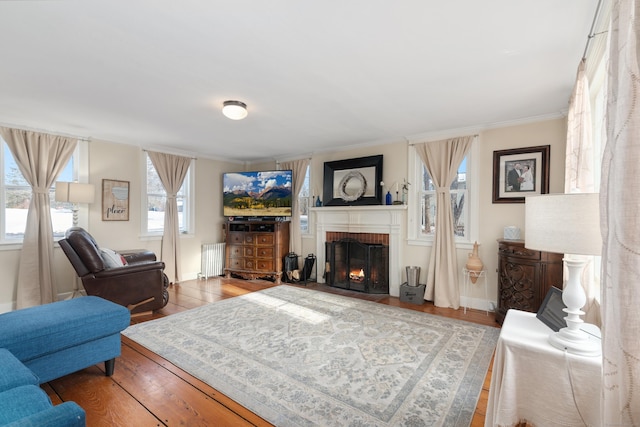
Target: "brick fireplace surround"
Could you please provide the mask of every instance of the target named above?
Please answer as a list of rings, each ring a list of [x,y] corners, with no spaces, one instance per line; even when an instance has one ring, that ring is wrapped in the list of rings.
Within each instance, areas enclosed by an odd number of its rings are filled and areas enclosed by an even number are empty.
[[[389,235],[384,233],[361,233],[339,232],[331,231],[326,233],[325,241],[330,242],[345,239],[353,239],[359,242],[369,244],[378,244],[389,245]]]
[[[406,221],[406,205],[377,205],[371,206],[319,207],[310,209],[315,227],[317,266],[318,264],[318,282],[324,283],[325,257],[325,242],[337,240],[347,237],[356,239],[364,243],[381,243],[389,246],[389,295],[399,297],[399,288],[402,282],[402,258],[401,254],[402,242],[402,228]]]

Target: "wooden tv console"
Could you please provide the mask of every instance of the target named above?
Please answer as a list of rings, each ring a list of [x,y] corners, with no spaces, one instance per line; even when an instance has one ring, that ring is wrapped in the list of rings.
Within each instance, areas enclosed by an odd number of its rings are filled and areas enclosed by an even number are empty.
[[[228,279],[233,273],[245,279],[268,278],[273,278],[276,284],[280,284],[283,268],[283,259],[289,250],[289,222],[283,221],[241,221],[235,220],[227,222],[225,274]]]

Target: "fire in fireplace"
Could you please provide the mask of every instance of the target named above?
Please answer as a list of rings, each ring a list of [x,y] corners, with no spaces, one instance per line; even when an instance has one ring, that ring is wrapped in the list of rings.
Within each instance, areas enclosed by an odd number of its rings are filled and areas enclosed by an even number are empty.
[[[364,281],[365,278],[364,269],[360,269],[359,271],[355,270],[355,271],[350,272],[349,276],[350,280],[358,282],[360,282]]]
[[[327,269],[325,279],[330,286],[369,293],[389,294],[389,249],[388,245],[368,243],[363,243],[354,239],[348,238],[325,243]]]

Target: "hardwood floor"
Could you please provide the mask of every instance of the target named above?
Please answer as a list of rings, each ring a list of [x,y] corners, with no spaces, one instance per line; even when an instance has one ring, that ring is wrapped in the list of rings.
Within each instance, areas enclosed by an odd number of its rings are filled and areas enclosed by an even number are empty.
[[[55,405],[72,399],[86,410],[87,426],[172,426],[177,425],[200,426],[269,426],[272,425],[209,386],[134,342],[122,336],[122,354],[116,361],[116,368],[112,377],[104,376],[104,364],[99,364],[42,385]],[[170,286],[170,302],[165,308],[151,315],[132,318],[132,324],[170,315],[209,303],[275,286],[272,282],[257,280],[226,279],[221,277],[204,280],[196,280]],[[475,310],[456,310],[439,308],[428,302],[418,305],[401,302],[398,298],[385,295],[370,295],[328,287],[322,284],[308,283],[307,288],[344,295],[390,305],[497,327],[494,314]],[[475,427],[483,426],[486,410],[491,372],[490,367],[471,425]]]

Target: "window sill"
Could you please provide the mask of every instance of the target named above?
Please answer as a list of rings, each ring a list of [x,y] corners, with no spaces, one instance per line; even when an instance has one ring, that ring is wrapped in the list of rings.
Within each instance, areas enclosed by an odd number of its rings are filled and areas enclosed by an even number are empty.
[[[21,250],[23,246],[23,242],[3,242],[1,243],[0,244],[0,251],[4,251]]]
[[[157,233],[159,234],[153,233],[155,234],[141,234],[138,236],[140,241],[158,241],[162,240],[163,236],[163,233]],[[180,233],[180,238],[194,238],[195,235],[192,233]]]
[[[408,239],[407,244],[411,246],[415,246],[432,247],[433,245],[433,240],[413,239]],[[474,243],[469,241],[456,241],[456,250],[468,250],[473,249]]]
[[[23,243],[22,241],[18,242],[9,242],[5,241],[0,243],[0,251],[4,251],[21,250],[23,247]],[[62,237],[56,237],[53,243],[54,248],[60,248],[58,241],[64,238]]]

